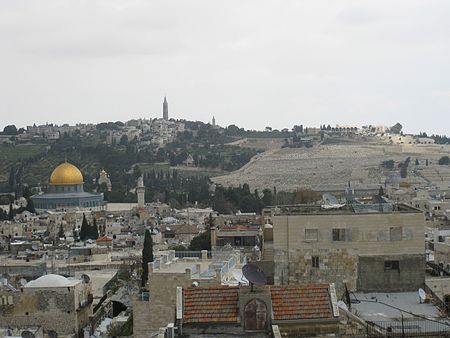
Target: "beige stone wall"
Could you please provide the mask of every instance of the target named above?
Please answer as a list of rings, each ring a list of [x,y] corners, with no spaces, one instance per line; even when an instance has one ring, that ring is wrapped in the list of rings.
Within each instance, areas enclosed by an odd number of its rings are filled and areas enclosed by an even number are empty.
[[[0,318],[0,326],[6,326],[10,325],[14,327],[35,326],[42,326],[45,331],[54,330],[60,335],[67,335],[76,333],[81,329],[88,324],[90,306],[80,309],[76,301],[78,289],[77,292],[73,287],[69,288],[63,287],[64,288],[40,289],[26,289],[17,295],[13,306],[2,307]]]
[[[450,278],[446,277],[436,277],[434,278],[430,278],[426,280],[426,286],[431,289],[436,296],[443,302],[446,295],[450,295]]]
[[[133,309],[134,337],[147,337],[150,332],[156,332],[161,327],[167,326],[167,324],[175,321],[176,301],[176,290],[178,286],[185,288],[191,286],[192,282],[190,269],[183,273],[167,273],[151,272],[151,264],[149,267],[149,279],[148,281],[150,297],[150,302],[134,302],[139,307]]]
[[[434,245],[434,261],[437,265],[438,264],[442,262],[444,265],[444,269],[446,269],[446,265],[450,263],[450,244],[449,244],[442,242],[435,242]]]
[[[350,289],[355,290],[357,283],[358,257],[366,255],[382,255],[386,256],[411,255],[424,255],[424,219],[421,213],[362,214],[346,214],[330,212],[326,214],[286,215],[273,216],[273,241],[275,268],[274,284],[282,284],[304,282],[335,282],[339,290],[345,282]],[[342,228],[348,230],[344,241],[333,241],[332,232],[333,228]],[[305,229],[318,229],[318,240],[306,240],[305,235]],[[395,240],[391,240],[391,227],[401,227],[400,236]],[[319,257],[319,268],[312,266],[312,256]]]

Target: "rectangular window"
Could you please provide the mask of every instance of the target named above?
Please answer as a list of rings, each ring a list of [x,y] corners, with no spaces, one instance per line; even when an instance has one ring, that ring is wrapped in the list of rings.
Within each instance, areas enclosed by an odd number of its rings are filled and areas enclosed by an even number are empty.
[[[318,229],[305,229],[305,240],[310,241],[317,241],[318,239]]]
[[[332,235],[333,241],[346,241],[349,234],[348,229],[342,228],[338,228],[336,229],[332,229]]]
[[[315,268],[319,268],[319,256],[312,256],[312,267]]]
[[[384,262],[384,270],[394,270],[399,271],[399,261],[395,260],[388,260]]]
[[[401,226],[399,227],[391,227],[390,230],[390,240],[393,241],[398,241],[402,240],[402,228]]]

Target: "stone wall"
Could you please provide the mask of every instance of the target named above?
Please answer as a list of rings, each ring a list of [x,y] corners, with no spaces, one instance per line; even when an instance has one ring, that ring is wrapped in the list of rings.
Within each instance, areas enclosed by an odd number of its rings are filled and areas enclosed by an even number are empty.
[[[25,278],[28,280],[35,279],[47,273],[46,262],[18,262],[17,264],[13,264],[9,262],[6,264],[0,264],[0,275],[6,274],[12,277]]]
[[[424,257],[424,219],[422,213],[390,213],[364,214],[342,213],[337,211],[320,214],[282,215],[273,217],[274,240],[273,242],[275,267],[274,272],[274,281],[276,285],[289,283],[318,282],[335,283],[338,295],[342,292],[345,283],[349,289],[366,288],[365,283],[368,279],[362,277],[358,285],[358,272],[359,256],[379,256],[387,259],[391,256],[402,255],[402,260],[420,263],[420,257]],[[423,263],[411,266],[408,275],[415,276],[414,283],[406,280],[404,285],[395,284],[395,288],[407,290],[413,285],[417,285],[419,280],[424,281]],[[340,242],[333,240],[333,229],[346,229],[345,235]],[[306,238],[305,229],[317,229],[317,240],[312,240]],[[389,288],[389,283],[379,286]]]
[[[426,281],[426,286],[439,298],[441,302],[444,302],[445,298],[445,296],[449,296],[450,294],[450,278],[448,277],[434,277],[432,278],[428,278]]]
[[[2,306],[0,321],[0,326],[24,327],[29,326],[42,326],[45,332],[52,330],[61,335],[77,334],[82,328],[88,324],[90,307],[79,308],[75,301],[78,290],[72,287],[71,288],[61,287],[63,288],[41,289],[26,289],[16,295],[14,306]]]
[[[153,272],[151,263],[149,266],[149,280],[148,280],[150,299],[148,302],[133,302],[138,308],[133,308],[134,337],[147,337],[150,332],[157,332],[160,327],[165,327],[169,323],[175,322],[176,300],[176,290],[178,286],[185,288],[191,286],[193,281],[191,278],[191,272],[188,268],[184,273]]]
[[[443,242],[435,242],[434,245],[434,261],[436,264],[443,263],[445,269],[447,268],[447,264],[449,264],[450,262],[450,244]]]
[[[395,292],[414,291],[424,287],[425,279],[424,271],[425,267],[425,259],[424,255],[406,255],[386,256],[379,255],[375,256],[365,256],[359,257],[358,271],[357,290],[365,292]],[[386,269],[385,262],[389,260],[395,260],[399,262],[399,269]]]

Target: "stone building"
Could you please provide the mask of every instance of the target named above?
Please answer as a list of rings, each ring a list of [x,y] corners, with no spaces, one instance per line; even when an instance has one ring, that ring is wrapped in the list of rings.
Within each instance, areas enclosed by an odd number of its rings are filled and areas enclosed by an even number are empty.
[[[177,302],[177,319],[176,326],[183,334],[194,337],[200,334],[207,336],[220,335],[227,333],[235,337],[272,337],[272,329],[276,324],[282,336],[296,337],[301,336],[313,337],[317,336],[332,335],[339,333],[339,313],[334,286],[329,284],[295,284],[287,286],[264,286],[252,288],[245,286],[206,286],[182,288],[182,302]]]
[[[90,283],[80,279],[69,279],[59,275],[49,274],[29,282],[19,290],[12,288],[8,290],[2,289],[2,297],[8,301],[0,304],[0,326],[8,326],[13,328],[17,328],[30,326],[41,326],[47,335],[52,334],[59,337],[80,337],[83,329],[89,324],[89,315],[91,312],[92,296]]]
[[[270,217],[273,223],[273,243],[274,281],[276,285],[307,282],[335,283],[340,295],[346,286],[349,290],[394,292],[399,291],[413,291],[423,286],[425,277],[424,272],[425,261],[424,238],[424,217],[421,211],[405,205],[392,206],[393,211],[384,206],[378,210],[375,205],[353,207],[349,205],[336,209],[325,209],[319,206],[305,205],[275,207],[263,210],[266,217]]]
[[[100,187],[103,184],[105,184],[108,192],[112,190],[112,184],[109,176],[107,172],[103,169],[102,169],[99,174],[98,182],[97,182]]]
[[[142,176],[138,178],[136,192],[137,193],[138,205],[139,208],[144,208],[145,206],[145,188],[143,178],[143,176]]]
[[[198,285],[221,285],[222,283],[233,282],[237,283],[233,278],[233,272],[237,270],[241,270],[241,256],[239,252],[230,251],[229,255],[210,259],[206,250],[202,251],[201,258],[195,258],[191,257],[181,258],[175,257],[175,251],[170,250],[168,251],[159,251],[156,255],[154,262],[149,263],[148,285],[150,298],[148,301],[137,300],[133,302],[133,328],[135,337],[150,337],[152,332],[158,332],[159,328],[164,327],[169,323],[173,322],[175,313],[177,295],[176,294],[177,287],[187,288],[194,283]]]

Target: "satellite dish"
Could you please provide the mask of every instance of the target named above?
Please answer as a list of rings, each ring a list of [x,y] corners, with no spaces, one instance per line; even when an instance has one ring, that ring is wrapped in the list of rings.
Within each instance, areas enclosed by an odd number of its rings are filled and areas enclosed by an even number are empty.
[[[344,303],[346,302],[344,302],[340,300],[340,301],[337,302],[338,307],[344,310],[348,311],[348,308],[346,304]]]
[[[21,286],[25,286],[27,284],[27,280],[25,278],[21,278],[19,282]]]
[[[23,333],[22,331],[21,337],[24,338],[35,338],[35,334],[31,333],[33,332],[28,331],[24,331]]]
[[[419,288],[418,291],[419,296],[421,300],[421,301],[425,301],[426,297],[426,292],[421,288]]]
[[[234,270],[232,273],[233,276],[236,281],[241,283],[244,284],[248,285],[249,283],[249,282],[244,276],[242,271],[238,270]]]
[[[253,264],[247,263],[249,264],[244,265],[242,269],[243,274],[250,283],[253,291],[253,285],[263,285],[267,284],[267,280],[265,275],[263,271],[255,265]]]
[[[86,274],[82,274],[81,276],[81,280],[82,279],[84,283],[88,284],[90,281],[90,277]]]

